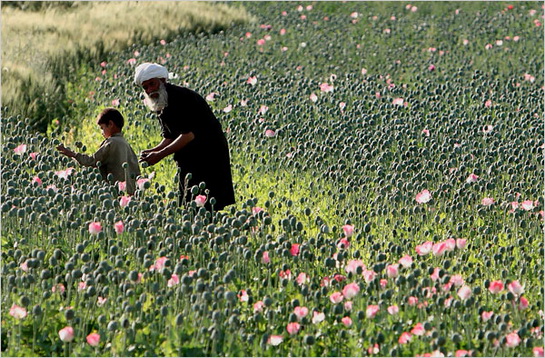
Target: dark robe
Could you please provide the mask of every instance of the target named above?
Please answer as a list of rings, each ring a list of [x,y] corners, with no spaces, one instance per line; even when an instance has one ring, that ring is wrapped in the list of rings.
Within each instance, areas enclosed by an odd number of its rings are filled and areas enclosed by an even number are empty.
[[[235,203],[230,163],[228,144],[220,123],[215,116],[205,99],[193,90],[167,83],[166,88],[168,95],[168,104],[158,116],[162,129],[162,137],[174,140],[181,134],[192,132],[195,136],[193,140],[180,150],[174,153],[174,159],[179,167],[181,203],[191,200],[190,188],[204,181],[209,192],[205,207],[210,210],[210,198],[215,198],[216,202],[214,206],[214,210],[221,210],[226,206]],[[187,188],[183,186],[187,172],[191,173],[192,177]]]

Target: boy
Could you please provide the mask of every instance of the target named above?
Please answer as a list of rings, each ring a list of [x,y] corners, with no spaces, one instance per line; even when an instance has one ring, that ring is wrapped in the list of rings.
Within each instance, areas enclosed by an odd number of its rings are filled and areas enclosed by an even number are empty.
[[[105,139],[98,150],[91,156],[80,153],[76,153],[62,145],[56,147],[58,151],[67,156],[76,159],[81,165],[86,166],[96,167],[98,162],[102,163],[99,168],[102,176],[106,181],[108,174],[112,174],[114,182],[125,182],[127,193],[132,195],[135,191],[135,179],[140,173],[136,154],[124,138],[121,131],[124,124],[124,119],[120,112],[113,108],[106,108],[97,116],[97,123],[100,127],[103,135]],[[125,161],[128,165],[127,169],[123,168]]]

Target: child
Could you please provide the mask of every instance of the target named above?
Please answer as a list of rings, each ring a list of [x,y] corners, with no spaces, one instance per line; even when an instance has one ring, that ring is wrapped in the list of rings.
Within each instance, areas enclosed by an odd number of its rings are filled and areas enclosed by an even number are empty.
[[[80,153],[76,153],[62,145],[57,146],[57,150],[68,157],[74,158],[82,165],[96,167],[98,162],[100,162],[99,168],[103,178],[106,180],[108,174],[112,174],[114,182],[125,182],[127,193],[132,195],[135,191],[135,179],[140,173],[136,154],[126,140],[125,140],[121,131],[124,124],[124,119],[120,112],[113,108],[106,108],[97,116],[97,122],[105,139],[98,150],[91,156]],[[123,163],[127,163],[128,167],[123,169]]]

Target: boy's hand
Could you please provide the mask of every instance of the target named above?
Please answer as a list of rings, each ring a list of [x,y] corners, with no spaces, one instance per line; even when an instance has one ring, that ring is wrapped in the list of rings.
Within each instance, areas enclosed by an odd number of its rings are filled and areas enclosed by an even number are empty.
[[[62,154],[72,158],[77,154],[68,148],[64,147],[63,143],[55,148]]]

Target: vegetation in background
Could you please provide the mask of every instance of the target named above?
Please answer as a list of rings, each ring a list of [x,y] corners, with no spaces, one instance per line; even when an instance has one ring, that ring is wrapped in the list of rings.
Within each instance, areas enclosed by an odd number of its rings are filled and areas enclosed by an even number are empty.
[[[123,50],[136,44],[147,44],[160,40],[168,40],[183,32],[204,32],[213,33],[250,20],[244,9],[217,3],[195,2],[12,2],[2,3],[2,102],[11,114],[15,113],[29,119],[36,129],[44,131],[53,119],[61,120],[70,113],[70,102],[65,98],[67,82],[77,81],[73,74],[84,64],[106,60],[110,52]]]

